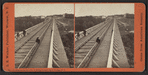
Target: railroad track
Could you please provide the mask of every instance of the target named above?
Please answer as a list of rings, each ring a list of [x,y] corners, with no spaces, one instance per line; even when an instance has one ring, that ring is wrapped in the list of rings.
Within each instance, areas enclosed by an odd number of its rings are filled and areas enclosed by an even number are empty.
[[[43,25],[44,27],[43,22],[42,22],[29,28],[25,30],[27,33],[31,33],[32,35],[31,31],[32,32],[36,30],[40,30],[38,29],[42,28]],[[19,33],[18,31],[19,37],[17,37],[17,32],[15,35],[15,42],[20,41],[22,38],[23,40],[24,34],[23,36],[23,31],[20,31]],[[27,37],[27,34],[26,35]]]
[[[93,56],[93,55],[99,46],[100,45],[96,43],[96,38],[98,37],[102,40],[108,29],[109,29],[113,22],[113,19],[112,19],[109,21],[104,25],[99,28],[98,27],[98,31],[95,31],[94,34],[93,34],[90,36],[84,39],[86,40],[84,41],[80,44],[78,45],[80,46],[76,46],[75,49],[75,67],[78,68],[82,68],[87,67],[87,66],[91,60],[91,59]]]
[[[122,51],[122,55],[124,56],[119,56],[120,51],[122,50],[120,46],[121,44],[120,42],[119,44],[119,39],[118,39],[120,34],[121,33],[119,33],[116,31],[118,28],[117,24],[119,23],[117,19],[114,18],[113,27],[112,35],[111,36],[111,40],[109,52],[108,56],[107,63],[106,67],[109,68],[116,68],[127,67],[128,69],[129,65],[130,64],[124,64],[124,65],[123,67],[123,63],[119,62],[121,63],[118,63],[120,58],[120,60],[125,60],[127,58],[123,58],[121,59],[121,57],[125,56],[126,57],[126,55],[124,53],[126,52]],[[128,61],[123,61],[126,62]],[[120,38],[121,40],[121,37]]]
[[[27,67],[27,66],[29,62],[33,56],[33,55],[37,49],[39,45],[39,44],[35,42],[35,41],[38,36],[41,41],[42,41],[42,40],[44,36],[44,35],[49,27],[52,27],[51,23],[52,25],[52,20],[48,21],[50,22],[47,22],[45,26],[44,26],[38,31],[28,39],[27,38],[27,42],[26,40],[23,45],[19,46],[21,47],[19,48],[15,51],[15,67],[18,68],[23,68]]]
[[[93,29],[95,30],[90,33],[85,37],[82,37],[84,38],[80,40],[75,42],[76,43],[75,46],[75,51],[76,51],[88,41],[93,37],[105,27],[106,27],[107,24],[111,22],[111,20],[107,22],[107,23],[99,25],[100,27],[97,28],[99,29],[95,28],[97,29]]]
[[[102,24],[103,26],[105,22],[101,22],[101,23],[87,29],[86,30],[86,36],[90,34],[96,33],[96,32],[99,26],[100,28]],[[79,36],[80,34],[79,38],[76,33],[75,36],[75,43],[76,43],[80,40],[86,37],[84,35],[82,30],[80,33],[79,31]]]
[[[26,37],[21,38],[22,40],[18,41],[15,42],[15,54],[25,44],[32,38],[41,30],[46,27],[47,24],[50,23],[50,21],[45,23],[46,24],[40,25],[40,27],[37,28],[36,31],[33,31],[31,33],[29,33],[29,35],[26,36]],[[31,34],[31,35],[30,35]]]

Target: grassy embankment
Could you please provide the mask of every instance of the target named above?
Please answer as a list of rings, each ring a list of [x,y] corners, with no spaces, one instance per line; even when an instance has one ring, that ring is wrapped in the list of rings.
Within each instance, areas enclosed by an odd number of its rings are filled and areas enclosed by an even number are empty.
[[[120,32],[121,36],[124,46],[128,60],[130,67],[133,68],[134,66],[134,33],[130,31],[134,31],[134,19],[122,18],[119,20],[127,24],[124,25],[122,24],[123,25],[118,25],[119,27]]]
[[[15,20],[15,32],[23,31],[24,30],[33,26],[39,23],[44,21],[44,19],[42,19],[39,17],[36,18],[31,16],[26,16],[22,17],[16,17]]]
[[[101,18],[96,18],[92,16],[85,16],[83,17],[75,17],[75,29],[76,33],[80,31],[82,31],[89,28],[102,22],[106,20]]]
[[[73,37],[74,39],[73,35],[75,35],[69,31],[73,31],[74,29],[74,19],[66,18],[62,18],[57,20],[61,22],[64,24],[57,24],[61,37],[64,47],[64,49],[65,49],[69,64],[71,68],[74,67],[74,41]]]

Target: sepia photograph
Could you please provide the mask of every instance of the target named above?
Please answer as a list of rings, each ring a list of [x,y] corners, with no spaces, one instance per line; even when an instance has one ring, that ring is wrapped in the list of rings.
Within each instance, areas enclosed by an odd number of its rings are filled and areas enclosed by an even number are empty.
[[[3,48],[2,54],[3,58],[2,63],[3,71],[8,72],[144,72],[146,64],[145,63],[145,44],[146,18],[145,20],[146,13],[145,4],[136,2],[131,3],[127,2],[128,3],[110,2],[101,2],[96,2],[4,2],[2,10],[3,13],[2,18],[3,23],[2,25],[3,31],[2,35],[3,41],[2,40]]]
[[[15,68],[73,68],[74,66],[74,20],[74,4],[56,4],[52,3],[42,4],[21,4],[17,3],[16,5],[15,3]]]
[[[134,3],[98,3],[95,4],[75,4],[75,68],[134,68]]]

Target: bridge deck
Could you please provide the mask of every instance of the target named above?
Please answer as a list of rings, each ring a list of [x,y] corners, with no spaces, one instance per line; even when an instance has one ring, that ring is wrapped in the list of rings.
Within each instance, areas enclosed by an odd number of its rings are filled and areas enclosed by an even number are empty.
[[[111,38],[111,33],[113,26],[113,24],[112,24],[106,34],[98,49],[92,58],[92,61],[91,59],[89,66],[88,64],[88,68],[106,68],[108,56],[110,46]]]
[[[117,56],[119,59],[119,61],[116,61],[119,65],[121,68],[129,68],[130,67],[127,59],[124,47],[120,33],[119,29],[117,25],[117,23],[115,28],[116,30],[116,35],[115,36],[118,40],[118,44],[119,42],[118,47],[118,52],[117,50],[118,54]]]
[[[43,39],[41,43],[40,44],[40,45],[37,50],[33,57],[28,66],[28,68],[47,68],[48,57],[49,53],[50,46],[51,32],[51,28],[53,27],[50,26],[45,34]]]
[[[90,65],[89,63],[88,68],[106,68],[107,64],[107,63],[109,52],[110,45],[111,39],[112,26],[108,31],[103,40],[101,44],[95,54],[90,62]],[[124,47],[123,48],[123,44],[120,34],[119,29],[117,25],[118,24],[114,24],[116,25],[115,30],[115,36],[114,36],[118,41],[118,51],[117,49],[118,55],[117,56],[119,60],[117,61],[116,61],[118,65],[122,68],[129,68],[130,67],[128,63]]]
[[[86,38],[90,37],[91,34],[92,36],[92,34],[97,32],[97,30],[94,30],[96,31],[91,32],[86,36],[82,37],[82,38],[75,42],[75,47],[79,46],[83,41],[85,41]],[[103,23],[101,23],[97,25],[101,27],[102,25],[103,27]],[[98,30],[100,30],[99,28]]]
[[[15,42],[15,49],[18,49],[23,43],[24,45],[24,43],[27,39],[31,38],[33,34],[34,34],[39,30],[40,30],[42,26],[40,25],[44,23],[39,23],[39,26],[41,26],[31,32],[29,33],[27,33],[29,34],[19,40]]]
[[[57,51],[58,55],[56,56],[60,59],[56,62],[60,65],[60,68],[69,68],[68,58],[67,58],[65,50],[61,39],[57,25],[53,26],[55,27],[54,37],[54,41],[55,41],[57,45],[57,49],[59,49]]]
[[[50,48],[51,30],[52,27],[50,26],[46,33],[45,34],[45,35],[39,47],[33,57],[28,66],[28,68],[47,68],[49,55]],[[58,48],[57,53],[58,53],[57,56],[59,60],[57,61],[56,61],[60,67],[61,68],[69,68],[68,60],[66,54],[64,47],[62,43],[62,41],[60,37],[60,35],[58,29],[56,25],[54,25],[55,29],[54,30],[54,41],[57,45],[57,50]]]

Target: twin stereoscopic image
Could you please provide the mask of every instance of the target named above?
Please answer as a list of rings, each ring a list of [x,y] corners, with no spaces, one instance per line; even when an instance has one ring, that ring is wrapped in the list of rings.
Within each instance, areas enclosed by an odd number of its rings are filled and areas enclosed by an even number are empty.
[[[78,3],[72,4],[73,3],[47,4],[21,4],[17,3],[15,6],[15,68],[134,68],[134,3],[94,3],[96,4],[91,3],[87,4],[83,3],[83,4]]]

